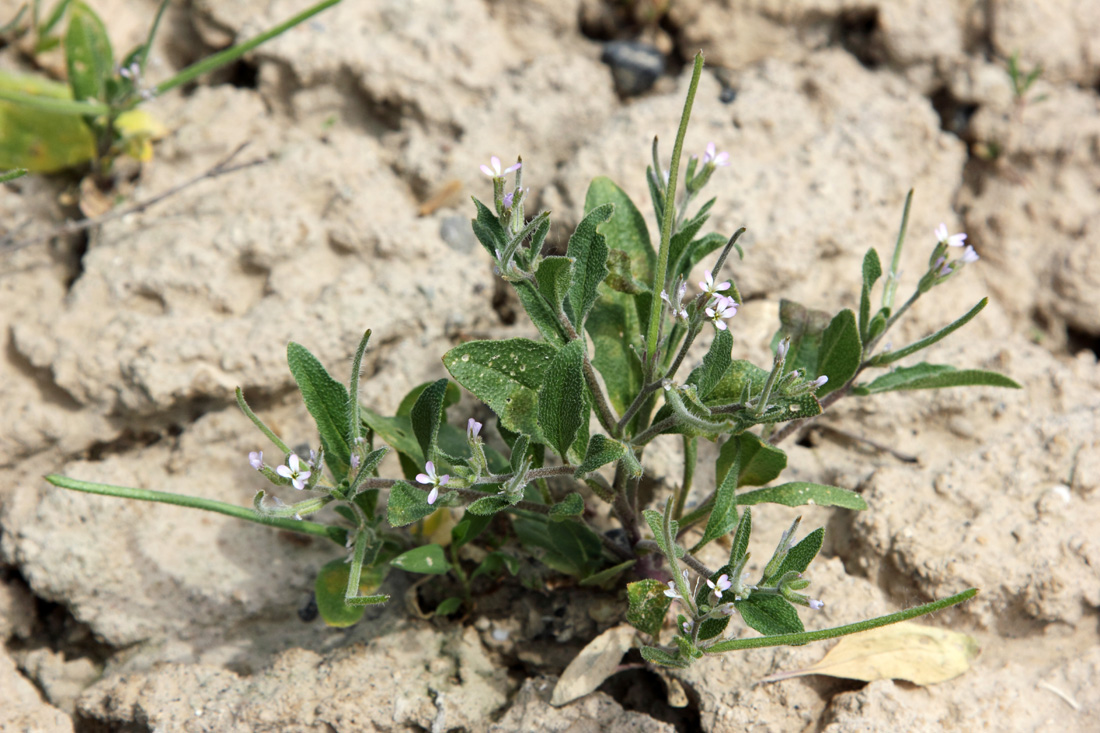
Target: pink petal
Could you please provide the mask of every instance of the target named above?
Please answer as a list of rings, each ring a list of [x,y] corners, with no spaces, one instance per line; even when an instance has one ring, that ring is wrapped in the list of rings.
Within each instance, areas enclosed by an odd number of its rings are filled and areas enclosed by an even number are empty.
[[[416,477],[417,482],[423,484],[431,484],[432,482],[431,478],[427,475],[423,473],[419,473]]]

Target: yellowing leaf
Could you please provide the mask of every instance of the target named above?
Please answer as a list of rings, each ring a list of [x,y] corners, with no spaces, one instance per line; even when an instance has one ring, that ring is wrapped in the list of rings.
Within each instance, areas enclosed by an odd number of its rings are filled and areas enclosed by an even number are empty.
[[[115,122],[116,129],[121,137],[123,150],[128,155],[142,162],[146,162],[152,158],[152,141],[163,138],[167,133],[167,128],[160,122],[147,112],[140,109],[134,109],[120,114]]]
[[[604,632],[591,641],[566,668],[555,687],[550,703],[554,706],[560,706],[593,692],[609,677],[617,671],[624,654],[632,647],[635,633],[632,627],[624,623]]]
[[[812,674],[818,674],[867,681],[886,679],[901,679],[920,685],[936,684],[960,675],[969,669],[969,662],[979,651],[978,642],[972,637],[962,633],[918,624],[913,622],[902,622],[842,638],[817,664],[804,669],[774,674],[764,678],[763,683]]]
[[[0,169],[26,168],[34,172],[54,172],[86,163],[94,157],[95,147],[93,136],[87,124],[79,117],[23,106],[14,102],[0,101]],[[72,99],[68,86],[43,78],[0,70],[0,90],[18,92],[56,99]]]

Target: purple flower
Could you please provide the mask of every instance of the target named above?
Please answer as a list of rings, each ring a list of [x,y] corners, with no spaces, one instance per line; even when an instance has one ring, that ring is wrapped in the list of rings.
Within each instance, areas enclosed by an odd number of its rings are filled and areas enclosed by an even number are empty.
[[[945,223],[941,223],[934,231],[938,241],[952,247],[962,247],[967,237],[965,233],[949,234]]]
[[[471,441],[478,436],[483,424],[477,421],[473,418],[469,418],[467,425],[467,440]]]
[[[492,156],[490,160],[491,167],[484,164],[480,166],[480,170],[486,175],[492,178],[500,178],[520,168],[522,163],[518,162],[501,171],[501,160],[496,156]]]
[[[960,259],[963,263],[970,264],[979,260],[980,256],[976,252],[972,246],[968,245],[967,244]]]
[[[291,454],[288,458],[288,465],[280,465],[275,469],[277,474],[285,478],[290,480],[295,489],[300,490],[304,489],[307,481],[311,475],[311,471],[303,469],[302,463],[296,454]]]
[[[416,476],[417,482],[427,485],[432,485],[433,487],[429,493],[427,499],[428,504],[432,506],[438,497],[439,493],[438,487],[446,484],[449,480],[450,476],[445,474],[441,476],[437,475],[432,461],[428,461],[425,465],[426,473],[421,473]]]
[[[360,463],[360,458],[358,454],[353,454],[350,459],[350,466],[352,470],[358,470]]]
[[[502,199],[503,207],[506,209],[511,209],[514,199],[515,193],[514,191],[504,195]]]
[[[809,599],[809,607],[814,610],[818,610],[822,609],[825,605],[823,601],[816,599]]]
[[[729,156],[727,152],[716,152],[716,146],[714,142],[709,142],[706,148],[706,152],[702,160],[703,165],[712,164],[718,167],[729,166]]]
[[[710,318],[717,330],[726,330],[727,326],[724,320],[733,317],[737,313],[738,304],[731,298],[724,296],[718,295],[713,303],[705,309],[706,316]]]
[[[777,357],[785,359],[788,352],[790,343],[789,339],[785,339],[787,338],[781,340],[777,346],[776,353]]]
[[[813,385],[818,388],[824,386],[828,381],[828,377],[824,375],[820,375],[815,381],[814,379]]]
[[[263,455],[262,451],[249,452],[249,462],[252,468],[258,471],[262,469],[263,465]]]
[[[699,286],[707,296],[712,296],[722,291],[728,290],[732,284],[728,281],[715,284],[712,274],[710,270],[705,270],[705,280],[699,282]]]
[[[708,579],[706,582],[708,586],[712,589],[716,599],[720,599],[723,593],[730,588],[732,584],[727,574],[722,574],[715,583]]]

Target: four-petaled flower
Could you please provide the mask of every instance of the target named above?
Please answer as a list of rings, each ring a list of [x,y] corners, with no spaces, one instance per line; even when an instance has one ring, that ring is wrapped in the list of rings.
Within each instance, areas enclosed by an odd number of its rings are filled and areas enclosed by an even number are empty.
[[[663,592],[668,597],[674,599],[682,599],[682,597],[677,590],[675,581],[670,580],[668,583],[669,588]]]
[[[965,233],[950,234],[949,236],[947,227],[945,223],[941,223],[934,231],[938,241],[946,244],[952,247],[962,247],[967,237]]]
[[[486,175],[492,178],[500,178],[514,171],[518,170],[521,166],[520,161],[501,171],[501,160],[496,156],[492,156],[490,160],[490,166],[482,164],[479,169]]]
[[[307,481],[311,475],[311,471],[303,469],[302,463],[296,454],[290,454],[287,460],[287,465],[280,465],[275,469],[277,474],[290,480],[295,489],[302,490],[305,488]]]
[[[712,296],[722,291],[728,290],[731,286],[730,281],[725,281],[715,284],[712,274],[710,270],[705,270],[705,280],[699,282],[699,287],[703,290],[705,295]]]
[[[722,574],[715,583],[708,579],[706,582],[708,586],[712,589],[716,599],[721,599],[723,593],[730,588],[732,584],[727,574]]]
[[[434,504],[439,494],[439,487],[446,484],[449,480],[450,476],[446,474],[441,476],[437,475],[432,460],[425,463],[425,469],[426,473],[420,473],[415,477],[418,483],[434,486],[427,496],[427,503],[430,505]]]
[[[707,316],[718,330],[727,330],[727,325],[723,319],[727,319],[736,315],[738,304],[734,299],[729,297],[718,295],[711,305],[706,308],[705,312]]]
[[[483,424],[477,421],[473,418],[469,418],[467,425],[467,440],[471,441],[478,436]]]
[[[714,142],[709,142],[706,148],[706,152],[702,160],[702,165],[712,164],[718,167],[729,166],[729,156],[727,152],[716,152],[716,146]]]
[[[254,451],[249,453],[249,462],[252,468],[258,471],[262,469],[263,465],[263,451]]]

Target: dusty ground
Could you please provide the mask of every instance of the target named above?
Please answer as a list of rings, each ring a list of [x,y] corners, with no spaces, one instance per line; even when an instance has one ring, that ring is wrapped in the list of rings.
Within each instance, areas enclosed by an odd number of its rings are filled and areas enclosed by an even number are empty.
[[[132,195],[151,195],[205,169],[245,140],[266,165],[200,185],[151,210],[78,237],[1,254],[0,441],[0,728],[15,730],[428,730],[1093,731],[1100,708],[1100,539],[1100,257],[1100,5],[1087,0],[954,2],[714,2],[675,0],[659,24],[634,23],[597,0],[345,2],[229,72],[150,107],[171,129]],[[645,202],[644,171],[652,135],[671,141],[687,81],[680,65],[700,47],[708,57],[687,149],[715,141],[735,163],[715,176],[714,228],[748,227],[746,259],[734,269],[747,303],[734,322],[739,354],[762,361],[782,296],[826,309],[854,305],[860,261],[868,245],[889,253],[907,189],[916,187],[905,273],[917,273],[938,222],[968,233],[983,260],[919,306],[894,343],[925,334],[988,294],[992,303],[966,331],[927,354],[930,361],[1003,370],[1026,388],[895,395],[838,405],[823,421],[920,457],[914,466],[818,430],[790,447],[793,476],[861,490],[871,508],[860,515],[808,512],[831,533],[812,577],[827,606],[808,625],[831,626],[978,585],[978,599],[933,621],[975,634],[983,648],[970,673],[943,685],[861,684],[813,677],[754,687],[760,676],[816,661],[823,647],[759,651],[712,660],[681,675],[689,706],[672,708],[656,675],[636,670],[611,679],[604,691],[558,710],[546,704],[555,676],[588,638],[610,623],[605,601],[567,591],[518,600],[514,612],[451,626],[415,620],[396,602],[343,632],[298,620],[315,572],[332,551],[225,518],[58,491],[40,480],[45,472],[247,502],[258,486],[244,456],[259,440],[232,403],[236,384],[294,444],[313,439],[283,360],[287,340],[304,342],[328,365],[344,364],[365,326],[375,329],[364,402],[391,410],[410,386],[445,374],[436,357],[462,338],[529,334],[532,328],[498,297],[488,261],[467,230],[469,194],[490,195],[477,166],[492,155],[525,157],[525,182],[540,205],[554,209],[559,238],[578,217],[588,179],[604,173]],[[247,37],[305,5],[297,0],[195,0],[173,8],[155,55],[154,80],[237,37]],[[600,55],[604,40],[640,35],[671,55],[671,70],[642,98],[620,99]],[[69,179],[26,179],[0,190],[0,222],[33,233],[58,224]],[[124,48],[139,39],[156,3],[94,0]],[[1014,52],[1046,69],[1027,107],[1014,106],[1004,60]],[[757,520],[761,546],[789,522],[794,510],[765,508]],[[423,216],[419,204],[449,186],[463,191]],[[993,143],[1006,152],[994,163],[976,154]],[[390,590],[400,597],[409,581],[394,573]],[[0,65],[24,63],[8,48]],[[655,454],[675,457],[674,441]]]

